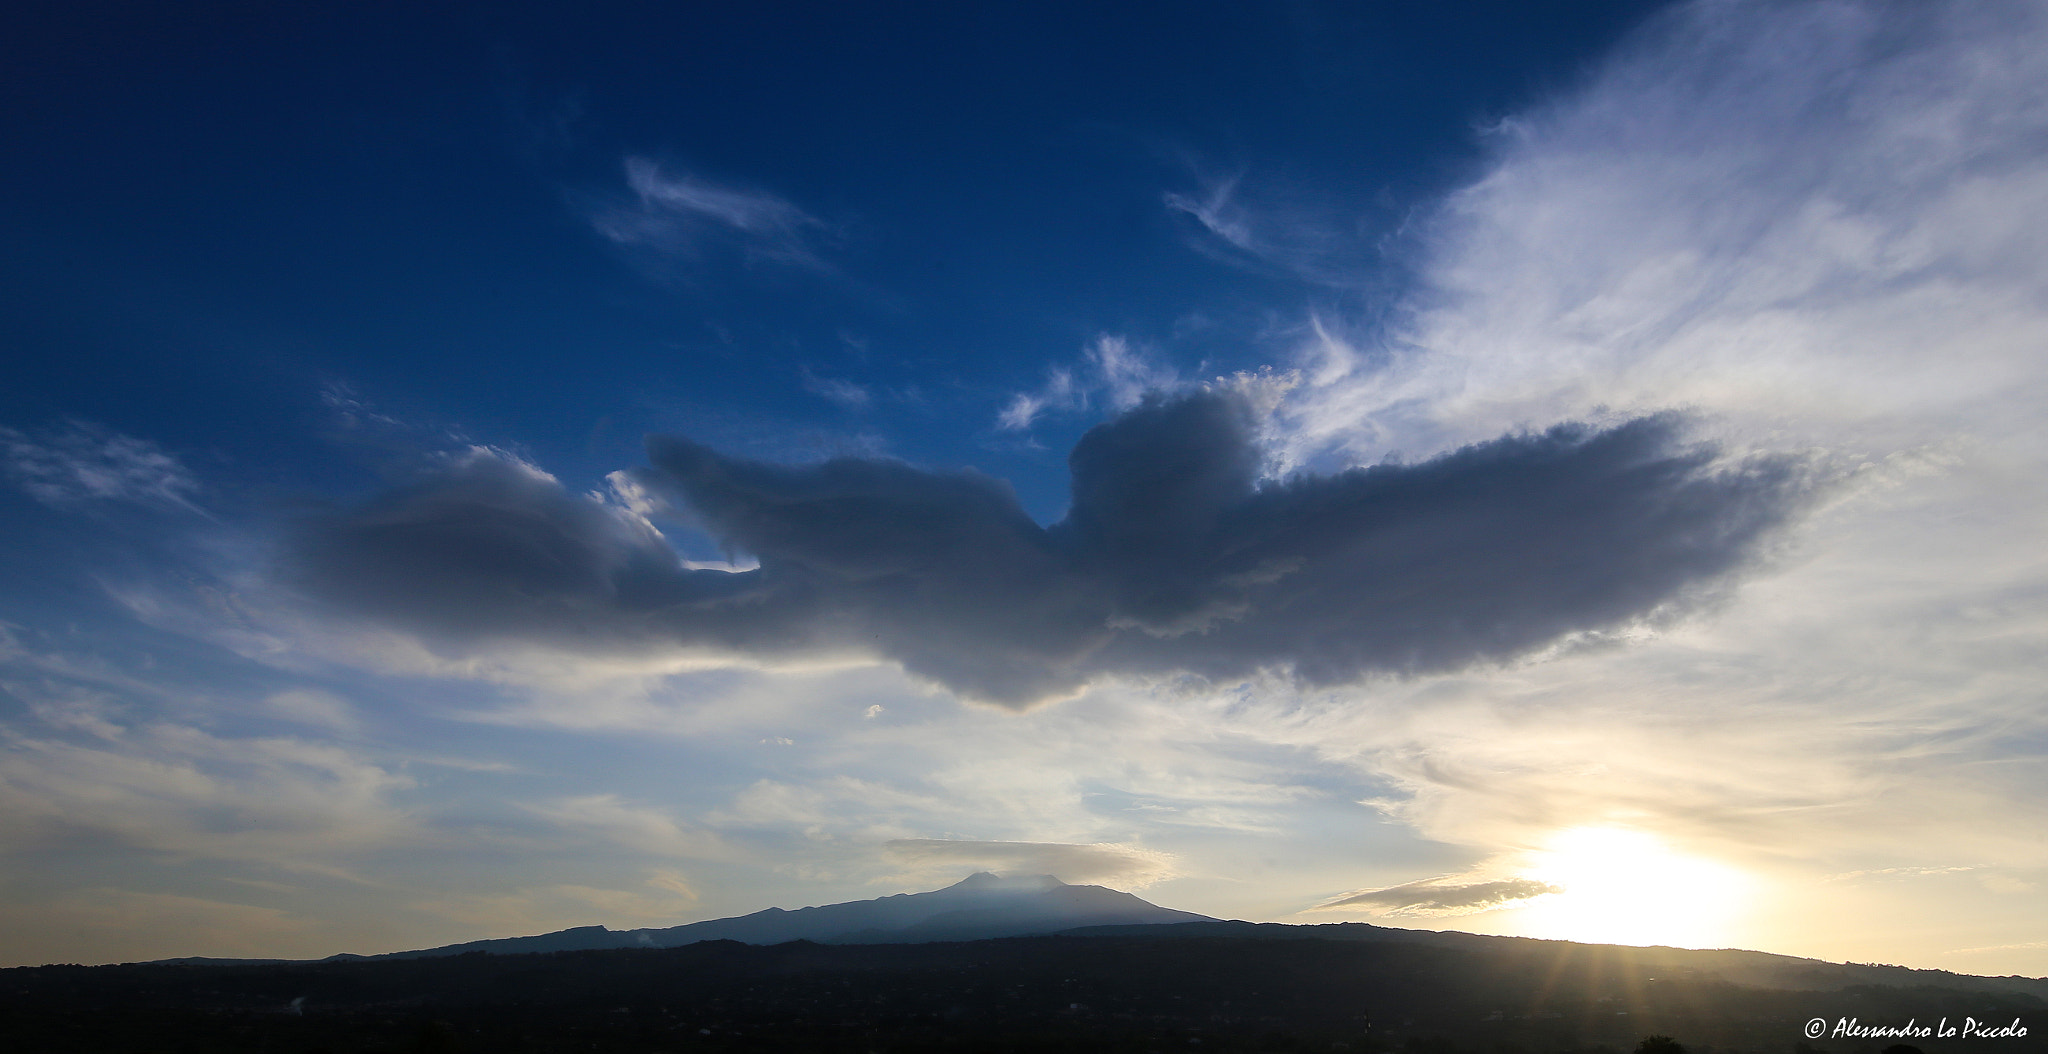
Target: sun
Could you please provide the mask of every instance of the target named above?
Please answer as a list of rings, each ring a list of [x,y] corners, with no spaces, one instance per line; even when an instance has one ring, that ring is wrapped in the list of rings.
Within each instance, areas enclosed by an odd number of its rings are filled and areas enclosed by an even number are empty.
[[[1728,947],[1754,883],[1746,874],[1727,865],[1677,852],[1651,833],[1620,827],[1578,827],[1557,832],[1531,857],[1522,874],[1558,888],[1558,893],[1537,898],[1518,912],[1518,927],[1524,935],[1592,943],[1702,947]]]

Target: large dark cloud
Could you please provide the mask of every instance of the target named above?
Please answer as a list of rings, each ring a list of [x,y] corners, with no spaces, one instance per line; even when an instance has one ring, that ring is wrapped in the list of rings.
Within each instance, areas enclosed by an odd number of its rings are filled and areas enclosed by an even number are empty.
[[[1045,528],[1026,517],[1007,484],[973,472],[934,472],[887,460],[846,458],[804,467],[736,460],[682,439],[653,438],[639,484],[671,501],[726,545],[758,557],[756,572],[685,571],[657,534],[517,463],[479,452],[370,505],[307,524],[292,550],[293,575],[314,596],[453,644],[503,636],[585,648],[707,648],[773,656],[830,648],[875,653],[965,695],[1015,706],[1062,694],[1105,672],[1235,677],[1272,669],[1321,686],[1381,673],[1417,674],[1509,659],[1573,633],[1624,625],[1738,569],[1804,498],[1802,466],[1782,457],[1723,464],[1711,447],[1684,442],[1680,417],[1655,415],[1603,430],[1575,424],[1475,445],[1427,462],[1261,482],[1253,412],[1238,394],[1216,391],[1151,401],[1086,433],[1070,456],[1074,502],[1066,520]]]
[[[730,601],[755,587],[760,574],[684,569],[671,549],[647,526],[595,502],[571,495],[547,475],[493,451],[478,449],[439,465],[422,479],[348,511],[306,522],[291,541],[284,574],[298,588],[335,606],[416,632],[441,643],[457,645],[495,637],[542,639],[572,646],[631,648],[670,642],[677,610],[699,611],[715,627],[720,607],[750,607]],[[722,620],[740,637],[743,616]]]

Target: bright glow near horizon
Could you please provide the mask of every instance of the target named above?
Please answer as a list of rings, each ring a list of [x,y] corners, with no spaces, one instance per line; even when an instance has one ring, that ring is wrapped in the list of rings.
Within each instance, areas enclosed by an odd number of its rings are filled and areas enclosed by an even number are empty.
[[[1748,875],[1724,864],[1680,853],[1649,833],[1616,827],[1577,827],[1558,832],[1532,858],[1524,875],[1562,888],[1563,892],[1536,898],[1519,912],[1521,932],[1529,936],[1597,943],[1691,947],[1724,947],[1733,944],[1733,927],[1740,920],[1754,884]]]

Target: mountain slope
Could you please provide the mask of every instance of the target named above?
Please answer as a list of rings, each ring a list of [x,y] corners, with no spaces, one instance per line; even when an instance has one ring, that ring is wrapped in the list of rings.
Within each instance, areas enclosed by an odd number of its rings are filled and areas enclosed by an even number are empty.
[[[1159,907],[1130,894],[1091,885],[1069,885],[1050,875],[1001,877],[984,871],[941,890],[790,910],[770,908],[747,915],[670,927],[615,931],[597,925],[533,936],[487,940],[369,957],[381,959],[444,956],[476,951],[505,954],[622,948],[666,948],[710,940],[732,940],[761,946],[803,939],[819,943],[916,943],[1036,935],[1089,926],[1134,926],[1217,921],[1199,914]]]
[[[1064,931],[1070,937],[1173,939],[1244,938],[1281,941],[1333,941],[1413,944],[1478,953],[1543,974],[1571,968],[1617,976],[1635,973],[1696,980],[1711,980],[1761,989],[1791,991],[1840,991],[1864,986],[1925,987],[1980,992],[2019,993],[2048,1001],[2048,978],[1974,975],[1885,964],[1843,963],[1750,950],[1590,944],[1538,938],[1393,928],[1354,922],[1308,925],[1213,920],[1156,927],[1096,926]]]

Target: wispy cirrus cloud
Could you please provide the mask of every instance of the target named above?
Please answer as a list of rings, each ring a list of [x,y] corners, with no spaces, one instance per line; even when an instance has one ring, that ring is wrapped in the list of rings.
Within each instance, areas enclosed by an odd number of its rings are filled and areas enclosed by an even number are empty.
[[[1318,199],[1298,187],[1288,188],[1275,181],[1256,185],[1245,172],[1225,176],[1203,176],[1194,192],[1169,191],[1161,198],[1167,210],[1188,220],[1185,242],[1196,251],[1230,267],[1268,275],[1281,275],[1315,286],[1354,288],[1363,285],[1372,269],[1383,264],[1376,240],[1365,235],[1367,210]]]
[[[2031,429],[2048,388],[2048,281],[2036,254],[2048,193],[2040,145],[2048,132],[2048,64],[2039,47],[2048,18],[2038,4],[1812,4],[1705,0],[1673,6],[1647,22],[1578,89],[1501,122],[1488,134],[1494,158],[1482,176],[1416,220],[1418,285],[1385,327],[1347,330],[1332,319],[1312,332],[1300,362],[1308,382],[1290,392],[1291,446],[1303,456],[1336,450],[1344,461],[1444,450],[1518,424],[1677,405],[1713,413],[1748,434],[1790,443],[1847,443],[1878,454],[1957,434]]]
[[[847,379],[821,376],[804,367],[800,372],[800,382],[805,390],[849,410],[867,409],[874,401],[874,394],[868,388]]]
[[[818,251],[820,238],[830,233],[831,226],[773,193],[720,184],[689,173],[668,170],[661,163],[645,157],[628,157],[624,163],[626,184],[633,198],[596,209],[589,219],[597,232],[614,243],[694,258],[715,251],[735,251],[745,262],[757,261],[813,269],[828,268]]]
[[[1168,208],[1191,217],[1207,232],[1231,247],[1245,253],[1259,255],[1258,241],[1251,228],[1251,222],[1234,200],[1240,177],[1210,181],[1198,194],[1166,193],[1163,199]]]
[[[257,864],[341,876],[351,854],[415,841],[422,828],[397,798],[417,785],[412,778],[358,749],[300,736],[217,735],[205,729],[164,720],[134,721],[88,696],[8,679],[0,690],[33,703],[37,722],[0,724],[0,815],[0,844],[22,849],[81,830],[114,843],[152,852]]]
[[[201,513],[194,499],[201,486],[181,460],[152,442],[85,422],[71,421],[60,427],[31,433],[0,425],[0,453],[6,473],[27,492],[48,505],[67,506],[98,502],[129,502]]]

